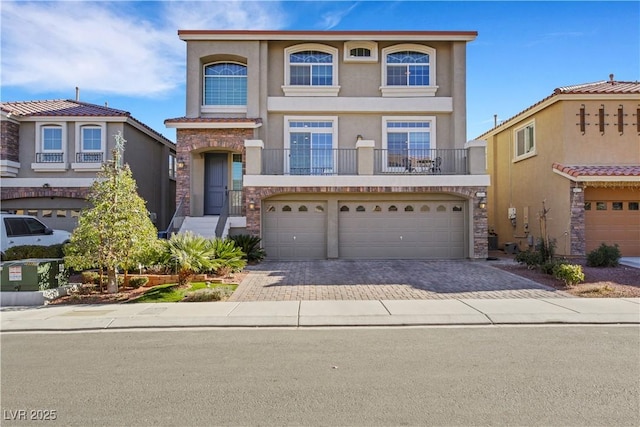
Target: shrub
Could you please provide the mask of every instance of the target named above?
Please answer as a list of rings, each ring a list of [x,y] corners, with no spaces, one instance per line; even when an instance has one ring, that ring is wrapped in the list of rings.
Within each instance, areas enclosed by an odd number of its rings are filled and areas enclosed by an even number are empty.
[[[129,286],[136,289],[148,283],[149,281],[148,277],[142,276],[138,276],[140,277],[133,277],[129,278]]]
[[[81,279],[83,284],[99,284],[100,279],[100,275],[98,272],[92,271],[86,271],[81,273]]]
[[[614,267],[618,265],[621,254],[619,250],[619,246],[615,243],[612,247],[603,243],[597,248],[590,252],[587,256],[587,265],[593,267]]]
[[[219,286],[211,289],[201,289],[187,294],[182,301],[187,302],[200,302],[219,301],[227,299],[233,292],[233,288],[223,286]]]
[[[557,264],[553,270],[553,276],[558,279],[562,280],[567,286],[572,286],[581,282],[584,281],[585,277],[581,266],[573,264],[563,264]]]
[[[564,264],[567,264],[567,261],[563,260],[551,260],[543,263],[539,266],[540,271],[544,273],[545,274],[552,275],[557,267]]]
[[[527,250],[528,251],[523,251],[518,253],[515,257],[515,259],[518,263],[526,265],[529,269],[533,269],[542,263],[542,258],[539,252]]]
[[[179,286],[184,286],[189,283],[193,274],[205,271],[209,271],[214,266],[212,261],[214,254],[210,241],[201,236],[196,235],[190,232],[174,234],[170,239],[163,241],[164,249],[162,256],[163,264],[169,266],[175,266],[179,277],[178,282]]]
[[[260,247],[261,237],[243,234],[241,235],[231,236],[230,239],[234,241],[237,247],[241,248],[246,255],[245,256],[248,262],[257,262],[261,261],[265,258],[266,254],[265,250]]]
[[[226,239],[217,239],[209,240],[209,245],[214,255],[213,264],[211,270],[219,274],[219,271],[226,272],[234,272],[241,271],[246,265],[245,254],[239,246],[238,248],[232,239],[228,238]]]
[[[64,258],[63,244],[58,244],[56,245],[47,246],[29,245],[16,246],[6,249],[3,259],[7,261],[35,258]]]

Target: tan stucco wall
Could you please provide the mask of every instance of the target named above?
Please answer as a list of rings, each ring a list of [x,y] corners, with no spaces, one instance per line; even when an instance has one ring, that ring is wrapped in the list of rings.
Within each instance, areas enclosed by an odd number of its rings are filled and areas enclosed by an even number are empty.
[[[488,167],[492,183],[488,191],[488,212],[489,228],[497,233],[500,247],[506,242],[520,243],[523,250],[527,247],[524,216],[525,210],[529,211],[529,233],[536,238],[540,237],[539,216],[543,200],[548,209],[547,224],[549,236],[557,241],[557,254],[570,255],[570,228],[571,212],[570,199],[571,187],[577,184],[553,172],[552,166],[554,162],[566,165],[619,165],[640,163],[640,149],[634,115],[638,102],[630,99],[614,100],[598,100],[564,100],[556,102],[528,117],[520,119],[487,139]],[[514,142],[514,130],[534,120],[535,125],[536,156],[513,162]],[[622,104],[627,115],[624,120],[627,124],[622,135],[617,130],[617,107]],[[585,134],[579,130],[579,110],[584,103],[587,113]],[[598,110],[601,105],[605,105],[605,133],[601,134],[598,124]],[[512,227],[507,215],[508,207],[515,207],[517,211],[516,228]]]

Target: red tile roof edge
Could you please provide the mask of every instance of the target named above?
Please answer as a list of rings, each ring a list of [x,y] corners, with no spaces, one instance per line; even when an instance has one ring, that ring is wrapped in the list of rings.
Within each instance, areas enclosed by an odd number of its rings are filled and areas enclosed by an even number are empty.
[[[636,176],[640,177],[640,165],[565,165],[555,162],[554,161],[552,168],[560,172],[573,177],[589,176],[592,177],[600,177],[623,176],[627,177]]]

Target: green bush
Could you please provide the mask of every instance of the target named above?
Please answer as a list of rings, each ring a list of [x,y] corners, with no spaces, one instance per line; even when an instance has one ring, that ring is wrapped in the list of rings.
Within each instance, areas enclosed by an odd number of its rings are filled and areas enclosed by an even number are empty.
[[[615,243],[612,247],[603,243],[597,248],[590,252],[587,256],[587,265],[593,267],[614,267],[618,265],[621,254],[619,250],[619,246]]]
[[[257,262],[261,261],[265,258],[266,254],[265,250],[260,247],[261,238],[257,236],[254,236],[246,234],[231,236],[230,239],[234,241],[237,247],[241,248],[246,255],[247,262]]]
[[[552,275],[557,267],[564,264],[567,264],[567,261],[563,260],[556,260],[558,259],[554,260],[547,261],[543,263],[539,266],[540,271],[544,273],[545,274]]]
[[[562,280],[567,286],[572,286],[581,282],[585,280],[584,274],[580,265],[570,264],[566,264],[562,263],[555,266],[553,270],[553,276],[558,279]]]
[[[245,254],[240,247],[237,247],[234,241],[230,238],[224,239],[219,239],[215,239],[209,240],[209,245],[213,253],[213,265],[211,270],[219,274],[219,271],[232,272],[241,271],[246,265]]]
[[[100,280],[100,275],[98,272],[92,271],[86,271],[81,273],[81,279],[83,284],[95,284],[95,285],[99,284]]]
[[[7,261],[35,258],[64,258],[63,244],[58,244],[56,245],[47,246],[29,245],[15,246],[6,250],[3,259]]]
[[[528,251],[523,251],[516,254],[515,259],[518,263],[526,265],[529,269],[533,269],[542,264],[542,257],[540,253],[536,251],[526,250]]]
[[[133,288],[138,288],[147,284],[149,281],[148,277],[142,276],[138,277],[133,277],[129,278],[129,286]]]

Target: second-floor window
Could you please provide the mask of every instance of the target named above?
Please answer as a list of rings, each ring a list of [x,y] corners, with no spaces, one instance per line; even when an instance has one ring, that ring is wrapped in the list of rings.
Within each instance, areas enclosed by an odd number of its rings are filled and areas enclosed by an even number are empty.
[[[430,162],[436,159],[434,129],[435,125],[435,118],[431,117],[388,117],[383,119],[383,123],[385,131],[383,142],[383,148],[387,148],[383,163],[383,170],[391,171],[396,170],[402,170],[420,167],[428,168]]]
[[[41,126],[42,138],[42,146],[37,161],[39,163],[59,163],[63,162],[63,133],[62,126],[52,125]]]
[[[402,96],[406,97],[425,96],[434,96],[438,88],[435,81],[435,64],[436,50],[430,47],[417,44],[402,44],[388,47],[382,50],[382,84],[381,89],[383,96]]]
[[[391,53],[386,56],[387,70],[387,77],[386,84],[389,86],[429,86],[429,56],[427,53],[412,51],[402,51],[400,52]]]
[[[334,144],[336,143],[335,128],[336,119],[327,117],[315,119],[294,119],[288,120],[288,139],[287,143],[289,149],[287,154],[288,160],[288,173],[295,175],[321,175],[334,173]]]
[[[205,66],[204,73],[204,105],[217,106],[246,106],[247,102],[247,68],[245,65],[231,62],[222,62]]]
[[[333,55],[324,52],[311,50],[309,51],[304,51],[291,54],[289,59],[290,65],[290,85],[321,86],[329,86],[333,85]]]
[[[319,44],[303,44],[289,47],[285,49],[285,76],[283,90],[286,96],[337,96],[339,90],[338,81],[338,49],[331,46]]]
[[[535,154],[535,133],[534,124],[535,123],[531,122],[522,127],[515,129],[515,156],[516,160],[517,160],[529,157]]]

